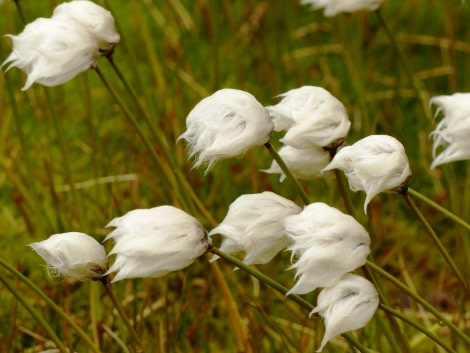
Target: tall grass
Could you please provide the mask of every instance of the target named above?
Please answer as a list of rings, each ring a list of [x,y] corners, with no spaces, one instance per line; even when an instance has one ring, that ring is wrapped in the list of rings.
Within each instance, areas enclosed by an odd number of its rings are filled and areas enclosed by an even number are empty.
[[[414,173],[411,187],[464,220],[469,220],[469,162],[457,162],[430,171],[432,141],[428,135],[436,125],[427,99],[435,95],[470,91],[469,73],[470,35],[467,24],[470,13],[469,2],[437,0],[387,0],[379,13],[367,12],[325,18],[321,11],[311,11],[294,1],[197,1],[175,0],[160,2],[146,0],[97,2],[112,11],[122,38],[112,58],[123,76],[121,80],[107,59],[100,58],[98,68],[134,119],[130,119],[93,69],[60,86],[47,89],[37,84],[22,93],[25,75],[16,69],[0,73],[0,257],[34,283],[89,335],[102,352],[122,352],[132,338],[99,283],[73,283],[52,279],[26,244],[47,238],[51,234],[74,230],[91,234],[101,241],[108,232],[104,226],[113,218],[133,209],[169,204],[188,210],[209,229],[224,218],[230,203],[240,195],[270,190],[302,204],[302,200],[290,182],[278,183],[278,176],[261,173],[273,160],[267,150],[261,147],[248,152],[243,158],[220,161],[208,174],[192,168],[177,137],[185,130],[185,117],[197,101],[221,87],[239,88],[251,93],[266,106],[277,103],[276,95],[303,85],[323,86],[346,105],[353,126],[347,139],[350,144],[370,134],[384,133],[398,138],[404,145]],[[146,352],[308,352],[318,348],[323,334],[323,323],[317,318],[308,318],[308,311],[241,270],[232,272],[233,265],[219,259],[217,270],[203,257],[190,267],[161,279],[139,279],[115,283],[116,293],[142,341]],[[382,303],[438,337],[456,352],[466,352],[470,346],[441,320],[447,320],[469,335],[468,294],[409,209],[405,200],[397,195],[381,194],[372,200],[367,217],[362,212],[364,194],[350,194],[356,217],[371,232],[373,263],[399,281],[399,285],[369,268],[369,274],[381,282]],[[379,310],[369,325],[351,335],[372,352],[441,352],[439,346],[410,324],[389,312]],[[0,288],[0,352],[37,352],[53,346],[50,336],[3,284]],[[419,198],[413,198],[465,278],[470,278],[469,231]],[[5,278],[30,302],[66,346],[80,353],[90,349],[73,328],[23,281],[4,270]],[[347,209],[334,180],[319,179],[301,183],[312,201],[324,201],[343,210]],[[257,267],[262,273],[289,288],[294,284],[293,273],[289,270],[289,254],[281,253],[269,264]],[[1,4],[1,34],[18,34],[24,26],[14,1]],[[57,1],[19,1],[27,23],[38,17],[49,17]],[[327,345],[324,351],[355,351],[348,340],[338,338]],[[4,60],[12,49],[9,39],[0,41],[0,60]],[[414,295],[430,303],[441,319],[417,301]],[[314,305],[316,294],[311,293],[303,298]],[[382,21],[387,25],[397,48],[385,31]],[[224,294],[221,280],[226,282],[228,293]],[[272,144],[279,147],[276,133]]]

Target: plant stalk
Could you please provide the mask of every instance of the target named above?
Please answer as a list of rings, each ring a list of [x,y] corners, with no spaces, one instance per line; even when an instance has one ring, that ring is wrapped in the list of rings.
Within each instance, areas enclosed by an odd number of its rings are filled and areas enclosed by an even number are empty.
[[[143,352],[143,345],[139,337],[134,329],[125,312],[119,300],[116,296],[114,292],[111,287],[108,275],[101,281],[103,284],[106,292],[110,298],[119,315],[123,321],[125,325],[135,344],[136,348],[132,347],[131,348],[133,352],[138,353]]]
[[[45,330],[55,344],[57,349],[62,353],[68,353],[68,349],[62,342],[50,326],[43,317],[33,306],[26,298],[13,284],[10,280],[8,280],[0,271],[0,280],[7,288],[17,299],[33,317]]]
[[[409,207],[413,213],[418,219],[423,226],[430,237],[447,263],[455,273],[462,284],[467,291],[468,285],[464,277],[456,265],[437,235],[434,231],[431,226],[427,220],[422,214],[419,209],[414,202],[410,197],[408,192],[406,190],[401,193],[405,199]]]
[[[268,150],[272,157],[276,162],[283,172],[288,180],[290,181],[305,204],[306,205],[310,204],[311,202],[309,197],[303,188],[294,176],[282,158],[268,140],[264,145]]]
[[[31,289],[43,300],[62,318],[75,330],[80,337],[88,346],[92,352],[97,353],[101,353],[99,349],[82,329],[55,303],[38,287],[30,280],[20,272],[4,260],[0,258],[0,265],[10,272],[16,277],[22,281]]]

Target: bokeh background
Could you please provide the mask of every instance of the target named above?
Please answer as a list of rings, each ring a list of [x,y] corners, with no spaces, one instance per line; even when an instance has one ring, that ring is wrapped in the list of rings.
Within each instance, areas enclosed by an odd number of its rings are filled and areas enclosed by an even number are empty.
[[[145,141],[92,69],[58,87],[46,88],[36,84],[23,93],[24,73],[17,69],[0,72],[0,256],[25,274],[71,315],[106,352],[120,352],[124,349],[110,332],[125,342],[129,337],[98,283],[72,283],[49,276],[42,260],[27,245],[56,233],[81,230],[101,241],[108,232],[106,223],[130,210],[168,204],[186,209],[209,229],[223,219],[231,202],[241,195],[269,190],[302,204],[289,182],[279,183],[279,176],[262,173],[272,162],[268,152],[260,146],[240,158],[221,161],[210,171],[193,170],[177,137],[185,131],[185,117],[196,103],[217,89],[230,87],[249,91],[264,105],[277,104],[279,94],[304,85],[323,86],[344,103],[353,124],[347,139],[350,144],[370,134],[389,134],[403,142],[413,170],[412,187],[463,218],[469,219],[469,175],[466,161],[430,170],[435,108],[429,105],[430,97],[469,91],[470,56],[469,2],[454,0],[385,0],[380,13],[360,12],[327,18],[296,1],[139,0],[135,1],[96,1],[113,13],[121,39],[112,58],[135,92],[146,113],[141,112],[105,58],[98,60],[100,69],[128,107],[156,153],[151,153]],[[145,352],[237,352],[226,304],[205,256],[190,267],[161,279],[141,279],[116,283],[116,289],[146,346]],[[372,200],[367,217],[363,212],[364,193],[351,194],[358,220],[369,230],[372,240],[372,260],[415,290],[468,332],[468,297],[400,196],[382,193]],[[323,324],[274,291],[221,261],[220,265],[248,334],[251,352],[307,352],[318,348],[323,332]],[[5,288],[0,287],[0,350],[6,352],[38,352],[48,347],[43,331]],[[469,275],[468,233],[425,204],[417,202],[465,276]],[[392,305],[446,339],[460,352],[467,351],[446,328],[392,285],[384,281],[384,289]],[[17,286],[25,293],[64,340],[79,353],[86,349],[71,329],[18,280]],[[324,202],[345,210],[335,180],[301,181],[312,200]],[[394,351],[383,334],[384,314],[378,314],[364,330],[354,333],[377,353]],[[294,282],[294,271],[287,271],[291,255],[285,251],[259,270],[290,288]],[[13,0],[0,5],[0,35],[20,33],[24,27]],[[19,1],[27,23],[39,17],[50,17],[57,1]],[[436,346],[405,324],[402,330],[414,352],[438,352]],[[164,171],[154,157],[164,158],[162,140],[155,137],[162,136],[173,159]],[[183,176],[187,187],[174,188],[164,175],[171,173]],[[4,61],[11,51],[11,41],[3,36],[0,42],[0,60]],[[325,348],[327,352],[352,351],[341,339]],[[386,33],[380,19],[386,23],[401,51],[397,52]],[[196,195],[207,212],[189,202]],[[278,148],[281,135],[274,133],[272,143]],[[314,303],[315,293],[304,297]]]

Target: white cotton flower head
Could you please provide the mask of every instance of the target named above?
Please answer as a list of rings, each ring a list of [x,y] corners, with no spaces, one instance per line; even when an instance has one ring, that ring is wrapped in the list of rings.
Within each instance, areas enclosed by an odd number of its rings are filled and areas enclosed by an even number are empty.
[[[277,131],[282,130],[287,130],[286,134],[280,141],[295,148],[302,149],[318,146],[326,148],[334,148],[342,143],[347,135],[351,124],[344,106],[340,101],[329,92],[321,87],[311,86],[303,86],[279,95],[284,98],[276,105],[267,107],[272,117]]]
[[[104,247],[92,237],[86,234],[77,232],[69,232],[67,233],[55,234],[43,241],[32,243],[28,245],[45,260],[51,275],[57,276],[61,276],[81,281],[100,280],[108,269],[107,262],[107,256]]]
[[[198,220],[183,211],[171,206],[161,206],[153,208],[132,210],[123,216],[112,220],[106,227],[117,227],[104,240],[115,239],[115,244],[109,255],[116,255],[115,261],[106,274],[117,272],[112,281],[113,282],[124,279],[133,278],[150,277],[154,278],[164,276],[170,272],[182,269],[190,265],[208,249],[208,242],[206,232]]]
[[[384,0],[301,0],[301,4],[306,5],[311,5],[315,9],[324,8],[324,15],[327,17],[331,17],[343,12],[348,13],[354,12],[362,10],[372,11],[376,10],[380,7]]]
[[[111,52],[120,40],[120,36],[115,27],[115,22],[111,12],[98,5],[91,1],[85,0],[73,0],[75,1],[65,2],[57,6],[54,10],[52,17],[54,20],[67,21],[71,21],[76,23],[93,35],[98,46],[100,55],[105,55]]]
[[[207,171],[211,168],[215,162],[221,159],[240,156],[253,147],[261,145],[269,141],[273,128],[273,124],[267,111],[252,95],[244,91],[235,89],[222,89],[203,99],[190,112],[186,119],[187,131],[177,139],[186,139],[190,158],[195,157],[194,168],[207,164]]]
[[[333,285],[322,290],[317,299],[317,305],[311,314],[317,313],[324,319],[325,327],[325,333],[320,347],[316,352],[320,352],[328,341],[340,334],[364,327],[374,315],[378,307],[379,303],[378,294],[373,284],[366,279],[360,276],[352,274],[346,274],[342,279]]]
[[[6,70],[16,66],[28,75],[27,80],[22,90],[26,90],[35,82],[48,86],[55,86],[67,82],[78,74],[95,66],[97,57],[97,51],[96,44],[90,33],[74,22],[53,20],[51,19],[39,18],[26,26],[22,33],[18,35],[7,35],[13,41],[13,48],[12,52],[2,65],[10,64]]]
[[[433,161],[431,165],[431,169],[443,164],[456,161],[470,159],[470,93],[455,93],[451,95],[444,95],[433,97],[430,101],[430,103],[437,106],[436,117],[441,111],[444,116],[430,135],[434,138],[433,149]],[[437,154],[439,147],[445,148]]]
[[[326,287],[332,285],[345,274],[365,264],[367,256],[370,252],[370,237],[365,228],[352,217],[343,213],[335,208],[320,202],[316,202],[305,207],[300,214],[287,217],[284,222],[285,231],[291,243],[288,249],[292,252],[292,261],[297,260],[290,268],[296,270],[297,283],[286,294],[306,294],[320,287]]]
[[[397,139],[387,135],[371,135],[358,141],[352,145],[344,147],[340,149],[328,166],[322,170],[327,171],[335,169],[339,169],[343,170],[348,179],[351,190],[356,191],[361,190],[366,192],[366,197],[364,205],[364,212],[367,213],[367,206],[373,197],[383,191],[390,191],[401,192],[405,191],[408,186],[411,179],[411,170],[407,156],[403,146]]]
[[[288,145],[283,145],[278,153],[284,161],[289,169],[295,177],[299,179],[308,180],[320,177],[328,177],[329,173],[321,173],[322,169],[327,166],[330,160],[330,156],[329,152],[318,146],[302,149],[298,149]],[[280,174],[280,181],[282,182],[286,177],[276,161],[273,161],[269,169],[263,170],[263,172],[274,174]]]
[[[232,254],[244,251],[245,255],[243,262],[247,264],[264,264],[269,262],[278,253],[288,246],[288,240],[285,234],[283,221],[286,217],[300,212],[301,208],[291,201],[272,192],[267,191],[260,193],[243,195],[237,198],[230,206],[224,221],[208,233],[211,238],[215,234],[221,234],[224,238],[220,248],[221,251]]]

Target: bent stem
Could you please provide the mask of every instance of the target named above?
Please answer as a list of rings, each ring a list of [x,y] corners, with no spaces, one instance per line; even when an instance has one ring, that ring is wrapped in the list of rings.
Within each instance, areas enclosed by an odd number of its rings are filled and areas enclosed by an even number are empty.
[[[68,353],[68,349],[61,341],[54,331],[41,315],[26,298],[13,284],[10,280],[8,280],[0,271],[0,280],[8,289],[34,318],[45,330],[55,344],[57,349],[62,353]]]
[[[437,235],[434,231],[429,223],[426,219],[422,214],[419,209],[414,202],[410,197],[408,192],[405,191],[400,194],[402,194],[411,210],[415,215],[423,226],[429,235],[443,257],[448,264],[455,273],[462,284],[468,290],[468,285],[465,279],[460,271],[452,259],[444,246]]]
[[[272,157],[277,163],[286,177],[293,185],[301,198],[306,205],[310,204],[311,202],[308,195],[294,176],[282,158],[268,140],[264,145],[268,150]]]
[[[411,351],[408,340],[403,334],[401,327],[395,317],[385,312],[385,316],[389,324],[388,326],[381,317],[380,315],[377,315],[378,322],[385,335],[391,346],[392,351],[397,352],[409,352]],[[378,293],[380,302],[381,303],[387,306],[391,306],[385,293],[381,279],[374,275],[366,265],[362,268],[367,279],[373,283]],[[370,262],[374,261],[369,260]]]
[[[371,270],[375,272],[389,281],[404,292],[414,300],[435,316],[440,321],[447,326],[454,332],[463,340],[470,345],[470,337],[465,334],[462,330],[450,321],[428,302],[424,299],[414,292],[404,284],[378,266],[372,262],[368,260],[365,265]]]
[[[432,121],[432,114],[428,104],[429,100],[429,97],[427,93],[423,88],[422,83],[418,80],[410,69],[408,65],[409,60],[406,59],[404,54],[397,42],[393,34],[382,15],[380,9],[375,11],[375,12],[380,24],[385,31],[388,38],[397,55],[400,64],[417,95],[421,101],[423,110],[425,115]]]
[[[470,224],[465,221],[464,220],[448,210],[420,193],[410,188],[409,187],[408,191],[412,196],[416,197],[427,204],[432,207],[463,227],[468,230],[470,230]]]
[[[62,318],[73,328],[80,337],[88,346],[92,352],[96,353],[100,353],[99,349],[82,329],[53,301],[38,287],[31,281],[20,272],[12,266],[0,258],[0,265],[10,272],[16,277],[22,281],[31,289],[43,300]]]
[[[396,317],[403,321],[428,337],[437,344],[448,352],[457,353],[451,348],[437,336],[433,333],[411,320],[405,315],[398,311],[384,304],[380,304],[380,309],[391,315]]]
[[[129,109],[108,81],[100,69],[96,66],[95,71],[108,91],[119,106],[125,115],[130,121],[135,129],[138,135],[151,154],[159,169],[164,174],[166,178],[164,179],[167,183],[170,191],[176,192],[178,189],[175,180],[170,176],[173,176],[171,169],[167,164],[163,163],[162,159],[158,155],[155,150],[152,144],[149,140],[145,135],[136,118]]]
[[[286,296],[288,289],[264,274],[252,267],[244,263],[235,257],[224,252],[223,252],[216,248],[211,246],[208,250],[229,262],[235,266],[246,272],[272,288]],[[310,311],[314,310],[314,306],[308,302],[298,295],[290,294],[287,298],[295,302],[304,308]],[[361,352],[365,353],[370,351],[365,347],[352,336],[346,333],[341,335],[352,344],[356,348]]]
[[[108,275],[100,281],[103,283],[106,292],[110,298],[119,315],[123,321],[137,348],[131,347],[132,351],[137,353],[139,352],[143,352],[143,345],[139,337],[135,331],[124,310],[119,300],[116,296],[114,292],[111,287]]]

